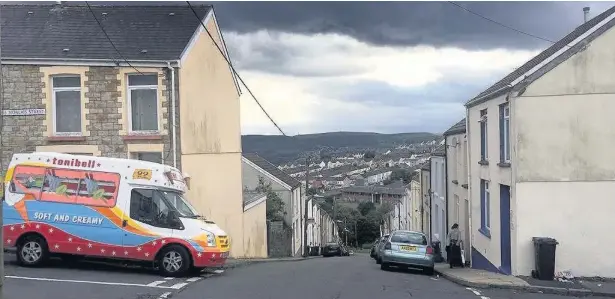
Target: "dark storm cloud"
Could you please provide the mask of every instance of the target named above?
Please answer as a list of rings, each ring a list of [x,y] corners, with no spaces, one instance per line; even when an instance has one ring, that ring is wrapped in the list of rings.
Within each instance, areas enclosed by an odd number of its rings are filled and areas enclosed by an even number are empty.
[[[339,2],[335,1],[311,2],[281,2],[239,1],[215,2],[193,1],[193,4],[214,4],[219,21],[223,31],[251,32],[263,29],[286,32],[305,33],[338,33],[345,34],[370,43],[396,46],[421,44],[438,46],[449,45],[472,49],[504,48],[517,49],[537,49],[546,47],[549,43],[504,28],[475,16],[448,2]],[[591,15],[595,16],[615,4],[615,2],[580,2],[528,1],[526,2],[455,2],[480,14],[520,30],[551,40],[557,40],[583,22],[582,7],[591,6]],[[95,1],[95,5],[114,4],[145,5],[187,5],[184,1],[171,2],[167,1],[155,2],[151,1],[127,2],[105,1]],[[65,4],[84,4],[81,0]],[[51,3],[42,1],[32,1],[26,3]]]
[[[397,45],[412,45],[423,44],[439,46],[452,45],[469,49],[486,48],[545,48],[549,43],[506,29],[475,16],[447,2],[237,2],[213,2],[222,28],[227,31],[250,32],[261,29],[301,33],[323,33],[332,32],[350,35],[360,40],[376,44]],[[520,30],[552,40],[557,40],[577,26],[583,21],[582,7],[590,5],[594,16],[614,4],[613,2],[457,2],[478,13]]]

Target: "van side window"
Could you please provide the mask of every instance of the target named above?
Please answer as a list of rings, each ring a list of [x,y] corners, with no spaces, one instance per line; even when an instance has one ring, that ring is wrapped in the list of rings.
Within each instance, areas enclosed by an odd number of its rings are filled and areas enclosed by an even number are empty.
[[[22,194],[30,194],[39,200],[45,177],[45,168],[41,167],[33,166],[24,166],[20,165],[15,168],[12,180],[9,187],[9,191],[13,193]]]
[[[166,227],[170,209],[162,198],[161,194],[151,189],[134,189],[131,191],[130,210],[130,218],[146,224],[158,227]]]

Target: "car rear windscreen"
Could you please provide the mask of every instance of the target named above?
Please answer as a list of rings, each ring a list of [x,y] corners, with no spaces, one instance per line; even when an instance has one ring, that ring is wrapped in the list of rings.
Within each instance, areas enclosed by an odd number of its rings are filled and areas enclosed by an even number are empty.
[[[421,234],[417,233],[407,232],[396,232],[391,238],[390,242],[399,243],[411,244],[422,245],[427,245],[427,240],[425,236]]]

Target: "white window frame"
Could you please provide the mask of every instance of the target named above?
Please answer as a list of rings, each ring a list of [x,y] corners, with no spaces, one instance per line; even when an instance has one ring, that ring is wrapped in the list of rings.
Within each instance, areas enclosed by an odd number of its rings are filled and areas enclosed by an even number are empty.
[[[57,136],[78,137],[83,136],[83,129],[82,109],[83,111],[82,103],[83,101],[82,96],[81,75],[75,75],[67,74],[65,75],[55,75],[51,76],[52,102],[52,124],[53,136]],[[80,127],[78,132],[57,132],[56,111],[57,113],[56,96],[56,92],[60,92],[63,91],[78,91],[80,100],[79,104],[80,122]],[[80,83],[79,87],[54,87],[54,82],[55,78],[73,78],[75,77],[79,78]]]
[[[504,132],[503,133],[504,145],[503,152],[504,156],[503,158],[504,162],[510,163],[510,109],[508,104],[506,104],[504,108],[503,115],[503,123],[504,121],[503,128]]]
[[[487,109],[484,109],[479,112],[485,111],[485,115],[481,115],[480,119],[481,127],[484,123],[485,130],[484,131],[484,136],[481,135],[481,139],[484,138],[484,142],[485,146],[483,160],[487,161],[489,159],[489,155],[488,134],[488,113]]]
[[[490,230],[491,229],[490,222],[490,191],[489,186],[490,182],[485,180],[484,185],[484,189],[485,195],[484,193],[485,202],[484,207],[485,211],[484,216],[485,214],[485,228],[489,229]]]
[[[145,73],[143,74],[131,73],[126,75],[127,97],[128,127],[128,131],[130,135],[155,135],[160,134],[161,130],[160,131],[161,126],[160,115],[161,114],[159,102],[160,100],[159,95],[158,84],[154,85],[144,85],[130,86],[130,77],[132,76],[155,75],[157,79],[159,74],[155,73]],[[131,98],[133,90],[156,90],[156,105],[157,129],[153,130],[133,131],[132,127],[132,100]]]

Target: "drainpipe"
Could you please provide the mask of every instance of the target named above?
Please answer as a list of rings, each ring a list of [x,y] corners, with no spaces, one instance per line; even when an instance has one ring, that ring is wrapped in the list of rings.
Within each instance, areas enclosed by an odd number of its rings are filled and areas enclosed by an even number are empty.
[[[171,106],[172,128],[172,138],[171,142],[172,146],[173,164],[173,167],[177,168],[177,162],[176,129],[176,109],[175,111],[176,103],[175,78],[175,71],[170,62],[167,62],[167,67],[171,73]]]
[[[444,144],[445,148],[444,160],[445,168],[445,180],[444,184],[445,192],[445,202],[446,210],[445,208],[446,213],[445,218],[445,236],[441,236],[443,237],[445,241],[448,235],[449,229],[449,197],[448,178],[449,180],[448,171],[448,149],[447,138],[445,134],[444,138],[445,142]]]

